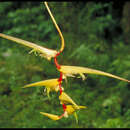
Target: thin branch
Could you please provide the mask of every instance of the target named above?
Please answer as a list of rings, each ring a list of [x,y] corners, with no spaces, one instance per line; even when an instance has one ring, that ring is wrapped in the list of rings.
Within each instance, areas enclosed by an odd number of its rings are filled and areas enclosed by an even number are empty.
[[[64,49],[64,38],[59,27],[56,22],[56,21],[53,16],[48,6],[47,2],[44,2],[45,5],[49,13],[49,15],[50,15],[53,22],[61,38],[61,46],[60,51],[61,53]]]

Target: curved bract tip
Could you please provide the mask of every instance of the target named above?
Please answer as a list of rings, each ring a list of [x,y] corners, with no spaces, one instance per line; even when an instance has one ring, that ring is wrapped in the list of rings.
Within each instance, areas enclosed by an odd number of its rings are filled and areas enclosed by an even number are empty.
[[[53,120],[57,120],[61,119],[61,117],[57,115],[47,113],[43,112],[40,112],[40,114],[41,114],[48,117],[49,118]]]

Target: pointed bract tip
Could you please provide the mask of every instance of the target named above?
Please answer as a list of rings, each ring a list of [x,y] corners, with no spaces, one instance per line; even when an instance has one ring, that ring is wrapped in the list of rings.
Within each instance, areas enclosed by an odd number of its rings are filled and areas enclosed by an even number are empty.
[[[53,120],[59,120],[61,118],[59,116],[52,114],[41,112],[39,113],[41,114],[48,117],[49,118]]]

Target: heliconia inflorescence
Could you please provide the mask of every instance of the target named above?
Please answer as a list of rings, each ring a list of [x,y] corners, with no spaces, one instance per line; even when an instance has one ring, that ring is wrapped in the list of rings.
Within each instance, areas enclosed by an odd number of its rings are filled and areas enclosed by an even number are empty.
[[[86,108],[86,106],[82,106],[78,105],[73,101],[69,95],[64,92],[64,89],[62,85],[64,79],[66,80],[67,77],[75,77],[75,75],[79,74],[82,79],[85,80],[85,75],[83,74],[93,74],[105,76],[111,77],[113,78],[127,82],[130,82],[130,80],[125,79],[118,76],[116,76],[112,74],[98,70],[93,69],[85,67],[75,66],[60,65],[57,60],[57,56],[59,56],[62,52],[64,49],[65,44],[64,43],[64,38],[49,8],[47,2],[44,2],[45,5],[52,20],[60,36],[61,40],[61,47],[59,51],[54,50],[50,49],[44,47],[31,42],[30,42],[17,38],[0,33],[0,37],[10,40],[28,47],[32,49],[33,50],[29,53],[36,52],[38,52],[39,56],[43,57],[50,61],[52,57],[54,60],[54,62],[57,69],[60,73],[60,77],[58,78],[45,80],[29,84],[25,85],[23,88],[35,87],[42,86],[40,87],[44,86],[46,90],[47,94],[48,97],[50,98],[49,94],[51,91],[60,92],[59,99],[61,105],[62,105],[64,113],[60,115],[49,114],[51,113],[40,112],[40,114],[44,115],[53,120],[58,120],[64,117],[66,118],[73,113],[76,119],[76,122],[78,122],[78,118],[75,111]]]

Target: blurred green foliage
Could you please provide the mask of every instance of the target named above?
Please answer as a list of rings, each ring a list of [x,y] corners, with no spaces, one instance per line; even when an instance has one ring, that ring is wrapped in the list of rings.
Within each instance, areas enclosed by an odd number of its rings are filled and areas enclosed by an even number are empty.
[[[58,128],[60,127],[69,128],[123,128],[130,127],[130,84],[121,81],[102,76],[88,75],[86,80],[68,78],[68,85],[64,84],[64,88],[68,95],[70,95],[75,102],[79,105],[86,105],[88,109],[78,112],[79,120],[79,124],[77,125],[73,116],[69,118],[64,118],[58,121],[53,121],[43,116],[38,112],[42,111],[60,115],[63,111],[58,99],[58,94],[51,92],[51,100],[49,100],[43,91],[44,87],[31,88],[25,89],[20,88],[26,84],[51,78],[57,78],[59,75],[53,63],[53,60],[50,62],[32,54],[28,54],[30,49],[11,41],[0,38],[0,114],[0,128],[46,128]],[[87,3],[79,2],[50,2],[48,3],[53,14],[63,33],[65,40],[65,48],[62,55],[58,57],[59,63],[66,65],[82,66],[96,69],[111,73],[125,78],[130,80],[130,44],[126,44],[123,40],[123,36],[116,28],[121,28],[121,27],[117,13],[113,8],[113,2],[96,2],[85,2]],[[2,2],[0,5],[0,32],[6,34],[39,44],[49,48],[57,49],[60,48],[60,38],[43,3],[39,2]]]

